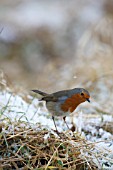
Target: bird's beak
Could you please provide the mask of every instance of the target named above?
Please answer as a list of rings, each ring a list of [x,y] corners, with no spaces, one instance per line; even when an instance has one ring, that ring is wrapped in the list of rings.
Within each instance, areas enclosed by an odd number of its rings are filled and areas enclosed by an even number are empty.
[[[90,102],[89,98],[86,98],[86,99],[90,104]]]

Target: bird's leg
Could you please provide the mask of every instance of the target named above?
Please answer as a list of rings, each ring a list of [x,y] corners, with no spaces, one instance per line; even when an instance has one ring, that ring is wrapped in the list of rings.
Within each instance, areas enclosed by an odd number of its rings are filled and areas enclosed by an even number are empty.
[[[57,129],[57,127],[55,121],[54,116],[52,116],[52,119],[54,123],[55,129],[56,127],[56,132],[59,133]]]
[[[69,130],[70,130],[70,129],[66,121],[66,116],[63,117],[64,122]]]

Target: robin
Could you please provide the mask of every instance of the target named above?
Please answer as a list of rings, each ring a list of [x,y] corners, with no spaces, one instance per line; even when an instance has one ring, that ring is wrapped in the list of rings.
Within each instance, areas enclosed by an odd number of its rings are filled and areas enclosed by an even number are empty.
[[[78,105],[86,101],[90,102],[89,97],[90,99],[90,95],[88,91],[82,88],[75,88],[73,89],[65,90],[56,92],[51,94],[48,94],[39,90],[32,90],[32,91],[41,95],[43,97],[38,101],[46,101],[46,106],[48,110],[52,114],[52,118],[57,132],[58,132],[54,117],[56,116],[60,116],[64,118],[63,119],[69,130],[69,127],[67,123],[66,122],[66,116],[67,116],[71,113],[76,109]]]

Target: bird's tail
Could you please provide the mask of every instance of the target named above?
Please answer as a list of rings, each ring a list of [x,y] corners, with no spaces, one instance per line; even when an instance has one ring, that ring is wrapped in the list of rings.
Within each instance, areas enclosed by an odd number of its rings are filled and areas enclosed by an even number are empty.
[[[30,90],[41,95],[42,96],[47,96],[48,94],[39,90]]]

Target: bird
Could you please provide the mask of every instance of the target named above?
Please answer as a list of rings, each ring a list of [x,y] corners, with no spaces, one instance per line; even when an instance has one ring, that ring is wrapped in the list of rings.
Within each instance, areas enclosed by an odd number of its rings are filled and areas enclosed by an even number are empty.
[[[70,115],[73,111],[74,112],[77,107],[77,106],[86,101],[90,102],[90,96],[89,92],[86,89],[82,88],[75,88],[71,89],[65,90],[55,92],[50,94],[43,92],[39,90],[32,90],[32,91],[41,95],[41,99],[38,100],[41,101],[46,101],[46,106],[47,110],[51,113],[55,128],[56,128],[56,132],[58,132],[54,117],[62,117],[68,129],[69,129],[69,127],[66,121],[66,116]]]

